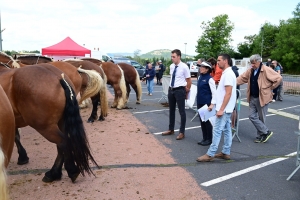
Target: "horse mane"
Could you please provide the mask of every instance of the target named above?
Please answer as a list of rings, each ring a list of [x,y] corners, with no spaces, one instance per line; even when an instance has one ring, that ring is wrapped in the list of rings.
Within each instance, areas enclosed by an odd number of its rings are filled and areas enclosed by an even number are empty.
[[[38,58],[43,58],[52,62],[54,61],[49,57],[44,56],[32,55],[20,55],[20,57],[19,55],[17,59],[20,58],[35,58],[40,57]]]
[[[0,51],[0,54],[12,60],[15,60],[13,58],[4,52]]]
[[[84,61],[80,59],[65,59],[62,61],[75,61],[79,62],[80,61]]]

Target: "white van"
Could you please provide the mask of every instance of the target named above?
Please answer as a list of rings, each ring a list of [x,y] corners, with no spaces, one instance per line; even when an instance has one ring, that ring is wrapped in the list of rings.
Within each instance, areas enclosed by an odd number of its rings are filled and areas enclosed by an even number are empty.
[[[192,77],[193,75],[197,76],[198,70],[197,61],[188,61],[187,63],[189,67],[191,75]]]
[[[91,54],[91,58],[95,58],[101,60],[107,61],[111,59],[113,59],[105,53],[100,51],[95,51],[95,50],[93,51],[92,49]]]

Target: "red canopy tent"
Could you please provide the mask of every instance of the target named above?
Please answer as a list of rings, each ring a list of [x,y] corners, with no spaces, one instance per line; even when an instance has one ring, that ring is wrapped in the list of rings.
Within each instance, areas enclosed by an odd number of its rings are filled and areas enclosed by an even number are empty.
[[[87,54],[91,55],[91,50],[88,49],[79,45],[75,42],[69,37],[66,38],[57,44],[44,48],[42,48],[42,55],[53,56],[55,55],[60,56],[83,56],[84,58],[85,54]]]

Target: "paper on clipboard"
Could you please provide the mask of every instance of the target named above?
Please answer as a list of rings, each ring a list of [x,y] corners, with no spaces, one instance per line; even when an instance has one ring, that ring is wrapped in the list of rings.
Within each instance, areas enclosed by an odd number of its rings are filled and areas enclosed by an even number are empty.
[[[198,112],[202,121],[206,122],[210,118],[216,115],[215,105],[212,109],[212,111],[210,111],[209,112],[208,107],[205,103],[205,105],[198,109]]]

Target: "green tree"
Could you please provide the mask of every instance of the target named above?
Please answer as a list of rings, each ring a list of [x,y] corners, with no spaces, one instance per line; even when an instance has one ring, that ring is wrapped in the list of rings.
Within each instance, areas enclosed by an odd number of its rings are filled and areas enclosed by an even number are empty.
[[[268,22],[266,22],[261,28],[259,32],[259,34],[254,36],[252,45],[250,45],[252,48],[252,53],[250,54],[261,54],[262,52],[262,57],[265,58],[267,58],[271,56],[271,52],[276,48],[275,38],[279,31],[279,27],[275,25],[273,25]]]
[[[238,51],[240,55],[239,56],[240,59],[246,57],[250,57],[253,51],[253,42],[256,36],[257,35],[249,35],[251,36],[246,36],[243,38],[247,41],[238,44],[237,47]]]
[[[210,21],[206,22],[202,22],[201,28],[203,29],[203,33],[202,34],[199,38],[197,42],[196,51],[199,54],[194,58],[198,59],[203,57],[206,59],[210,57],[215,57],[219,54],[223,52],[227,52],[231,48],[229,44],[232,40],[231,37],[231,33],[234,28],[234,24],[229,20],[228,15],[224,14],[222,15],[217,16]]]
[[[293,13],[294,17],[285,21],[284,20],[280,21],[279,29],[279,33],[276,36],[276,48],[273,49],[272,54],[272,58],[273,58],[279,61],[283,66],[285,70],[285,72],[294,73],[300,73],[300,2],[296,7],[295,11]]]

